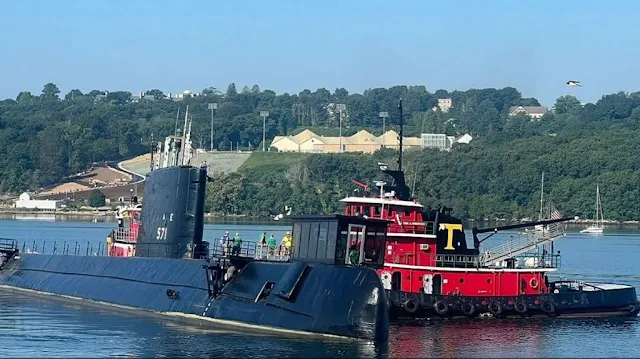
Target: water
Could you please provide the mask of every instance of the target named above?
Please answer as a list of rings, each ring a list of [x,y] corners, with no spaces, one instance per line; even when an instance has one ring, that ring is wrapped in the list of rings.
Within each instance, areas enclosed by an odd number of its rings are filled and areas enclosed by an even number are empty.
[[[397,358],[432,357],[640,357],[640,348],[636,344],[640,338],[640,320],[636,318],[598,319],[435,321],[391,326],[389,344],[377,347],[367,343],[252,335],[225,330],[196,322],[183,322],[148,314],[136,315],[51,299],[0,291],[0,335],[2,339],[2,355],[8,357],[253,357],[267,358],[276,357],[386,357]],[[562,252],[562,267],[555,277],[630,284],[640,288],[640,272],[634,261],[640,256],[640,234],[635,231],[611,230],[603,236],[590,236],[572,232],[555,244],[555,249]],[[65,241],[94,244],[103,243],[114,223],[27,221],[0,220],[0,237],[17,239],[29,243],[46,241],[46,246]],[[206,241],[218,238],[227,230],[231,233],[239,232],[247,240],[256,240],[264,230],[280,239],[290,227],[268,225],[206,224],[204,235]],[[498,244],[508,235],[495,236],[483,243],[489,246]]]

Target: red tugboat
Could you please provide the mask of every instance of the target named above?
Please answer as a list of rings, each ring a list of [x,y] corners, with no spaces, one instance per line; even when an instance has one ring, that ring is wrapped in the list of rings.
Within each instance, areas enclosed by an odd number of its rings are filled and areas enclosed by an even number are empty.
[[[542,315],[557,316],[585,316],[636,315],[640,307],[634,287],[625,285],[562,281],[550,282],[546,274],[559,270],[561,252],[554,253],[553,240],[564,234],[566,225],[561,223],[573,218],[564,218],[555,208],[549,220],[482,229],[472,228],[473,246],[468,247],[462,221],[451,215],[451,208],[442,207],[435,210],[427,210],[411,196],[402,172],[402,143],[403,135],[402,102],[400,100],[400,149],[397,170],[390,170],[384,162],[378,164],[383,172],[393,178],[393,184],[385,188],[386,183],[378,181],[379,195],[344,198],[344,213],[389,221],[383,268],[378,271],[389,298],[392,318],[450,317],[457,316],[474,317],[480,315],[493,317]],[[500,231],[541,225],[545,230],[519,234],[495,249],[481,250],[479,245],[487,238]],[[367,192],[369,186],[353,181]],[[492,233],[479,240],[478,234]]]

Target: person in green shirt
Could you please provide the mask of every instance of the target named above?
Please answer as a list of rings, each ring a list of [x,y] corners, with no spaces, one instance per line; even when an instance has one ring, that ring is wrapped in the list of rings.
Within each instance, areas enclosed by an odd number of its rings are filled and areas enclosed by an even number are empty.
[[[267,241],[268,251],[268,255],[274,255],[275,247],[277,246],[277,242],[275,238],[273,233],[271,233]]]
[[[358,265],[359,253],[358,249],[356,245],[352,245],[350,248],[349,253],[349,261],[351,265]]]
[[[233,239],[233,244],[232,251],[231,255],[233,256],[238,254],[239,256],[242,243],[242,240],[238,232],[236,234]]]

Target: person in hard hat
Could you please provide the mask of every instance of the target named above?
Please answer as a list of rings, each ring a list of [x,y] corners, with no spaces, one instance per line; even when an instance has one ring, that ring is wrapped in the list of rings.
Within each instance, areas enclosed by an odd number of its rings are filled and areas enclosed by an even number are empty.
[[[287,255],[290,251],[290,250],[292,243],[291,234],[290,232],[286,232],[285,236],[283,237],[280,245],[281,247],[281,254],[282,256]]]

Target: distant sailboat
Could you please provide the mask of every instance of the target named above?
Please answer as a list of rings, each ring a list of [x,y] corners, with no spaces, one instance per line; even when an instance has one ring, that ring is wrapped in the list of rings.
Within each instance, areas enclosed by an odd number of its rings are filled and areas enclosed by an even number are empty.
[[[540,209],[538,220],[539,221],[545,220],[550,218],[550,214],[551,210],[550,211],[551,204],[548,205],[547,210],[546,219],[544,212],[544,172],[542,173],[541,186]],[[541,234],[548,230],[548,226],[542,225],[535,225],[533,229],[525,229],[525,233]]]
[[[603,219],[602,208],[599,190],[599,186],[597,184],[596,197],[596,215],[595,224],[588,227],[579,233],[602,234],[605,227],[602,225]]]

